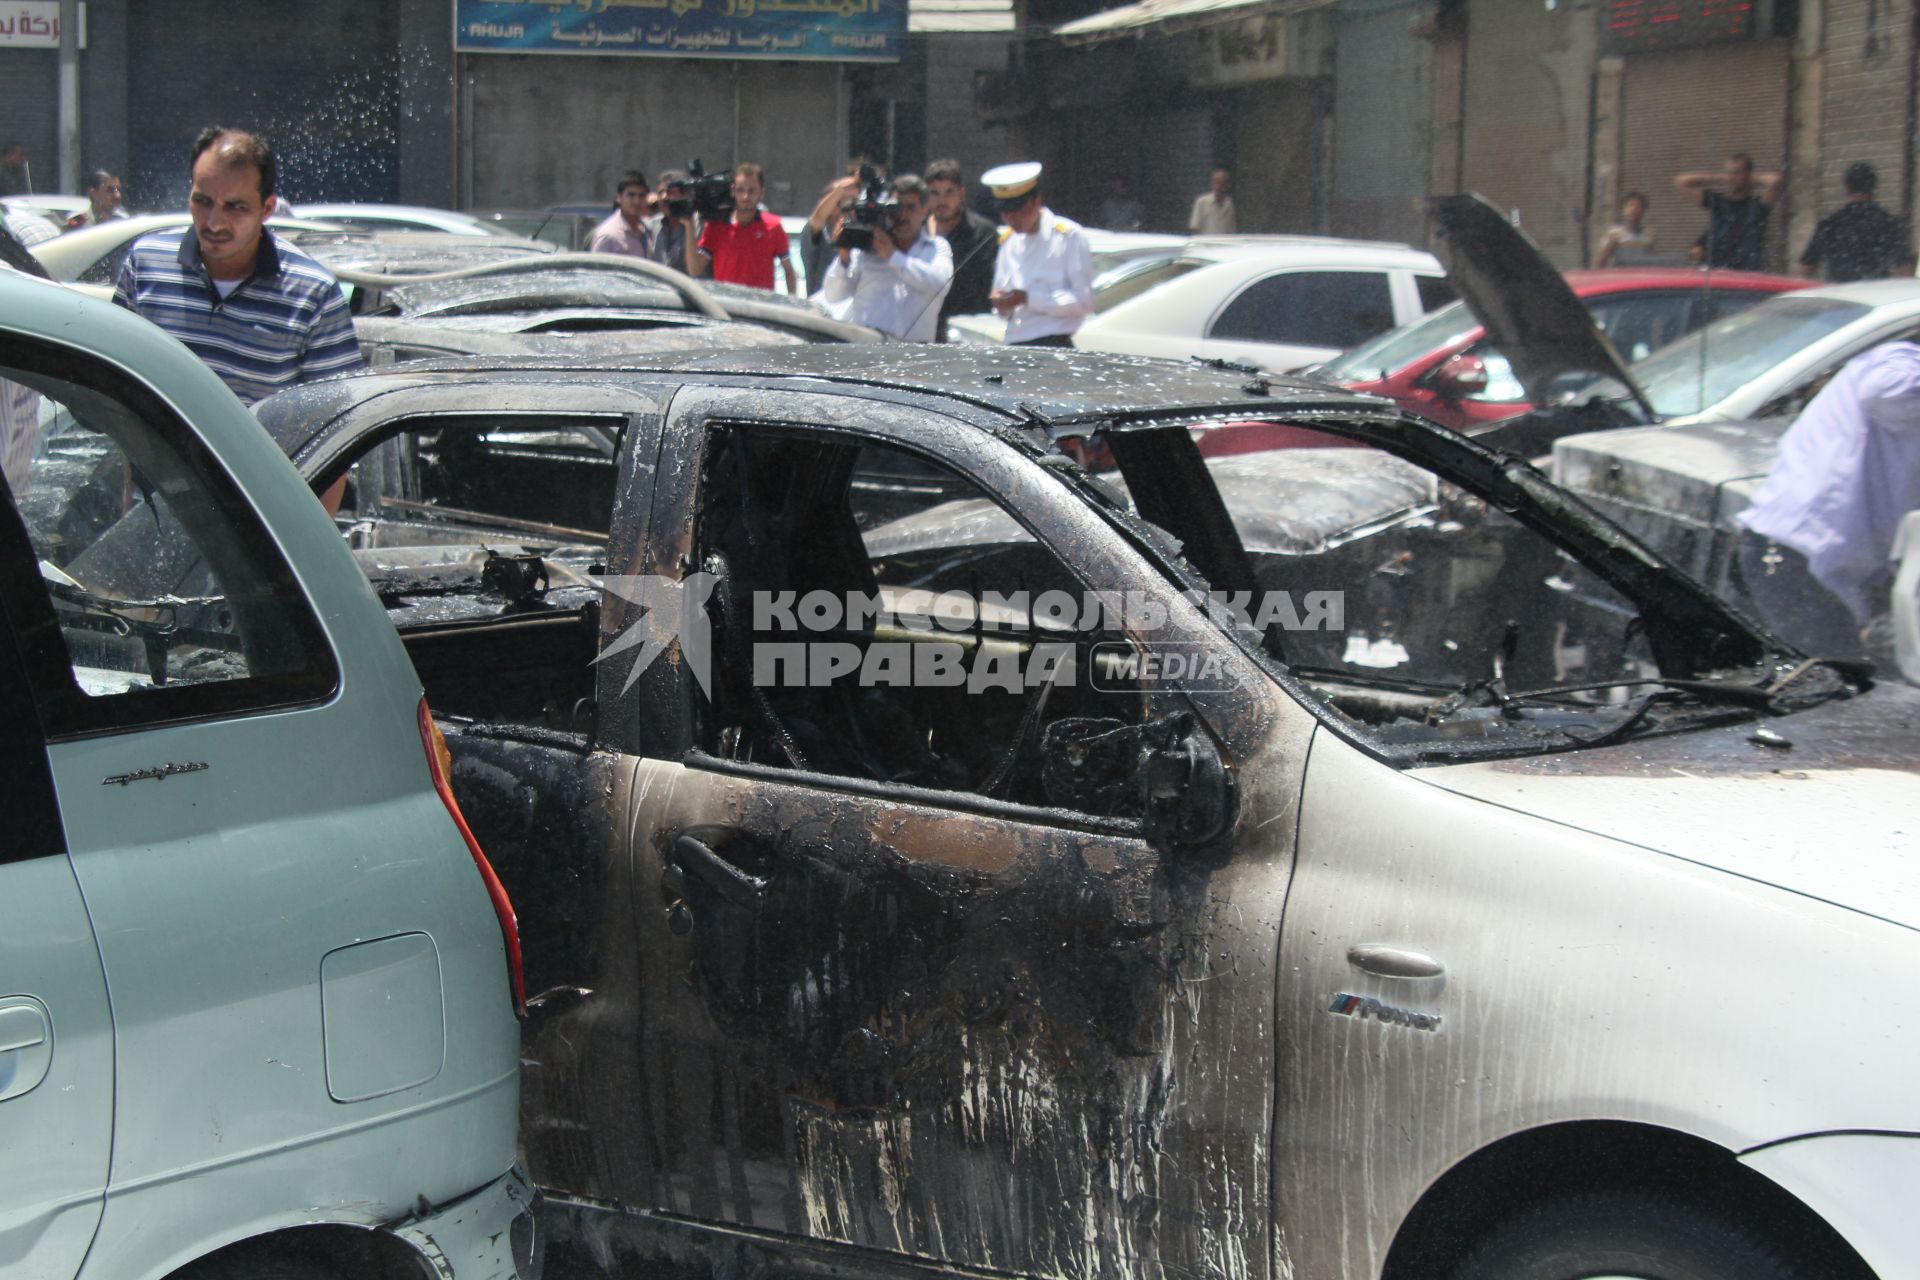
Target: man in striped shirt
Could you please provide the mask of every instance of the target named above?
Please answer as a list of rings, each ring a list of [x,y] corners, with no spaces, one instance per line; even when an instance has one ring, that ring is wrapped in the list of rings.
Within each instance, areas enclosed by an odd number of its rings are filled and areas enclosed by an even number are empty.
[[[252,405],[279,390],[326,375],[360,367],[361,359],[348,307],[335,279],[321,264],[271,233],[264,224],[275,208],[276,163],[270,146],[250,133],[212,127],[198,136],[191,153],[190,228],[152,233],[136,242],[123,264],[113,301],[153,321],[193,350],[247,404]]]

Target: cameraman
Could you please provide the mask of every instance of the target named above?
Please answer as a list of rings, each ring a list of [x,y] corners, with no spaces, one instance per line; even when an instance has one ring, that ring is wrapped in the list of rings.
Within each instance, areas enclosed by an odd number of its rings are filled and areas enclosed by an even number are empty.
[[[821,284],[820,297],[837,317],[872,327],[907,341],[930,342],[936,339],[941,301],[952,283],[953,263],[949,245],[926,228],[930,211],[926,186],[917,175],[895,176],[890,186],[893,202],[878,202],[878,185],[867,193],[867,222],[881,221],[872,227],[871,248],[846,248],[844,231],[834,238],[840,247]],[[858,179],[844,179],[827,199],[857,194]]]
[[[686,244],[691,218],[690,200],[687,189],[688,174],[678,169],[662,172],[652,203],[657,212],[649,221],[651,240],[650,260],[683,270],[686,259]]]
[[[788,255],[789,241],[778,218],[759,207],[764,188],[763,170],[757,164],[743,163],[734,166],[731,191],[734,206],[730,217],[703,222],[696,242],[690,236],[685,251],[685,271],[696,278],[711,273],[717,281],[773,290],[775,261],[784,269],[789,295],[797,292],[796,277]]]

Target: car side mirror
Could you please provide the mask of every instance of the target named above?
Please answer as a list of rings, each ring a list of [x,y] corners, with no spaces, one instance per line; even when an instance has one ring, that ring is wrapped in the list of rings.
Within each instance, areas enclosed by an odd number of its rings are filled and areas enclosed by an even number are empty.
[[[1050,804],[1100,815],[1138,817],[1148,841],[1167,849],[1195,846],[1217,839],[1230,828],[1237,807],[1237,782],[1210,735],[1192,712],[1184,711],[1138,726],[1107,718],[1064,718],[1048,725],[1041,743],[1042,779]]]
[[[1145,726],[1137,781],[1141,789],[1143,830],[1152,843],[1168,848],[1202,845],[1215,840],[1229,829],[1236,813],[1237,781],[1225,764],[1212,737],[1193,713],[1183,712]]]
[[[1485,391],[1489,384],[1489,375],[1484,359],[1476,355],[1461,353],[1450,358],[1435,369],[1429,377],[1429,385],[1441,398],[1450,402],[1462,400],[1468,396]]]

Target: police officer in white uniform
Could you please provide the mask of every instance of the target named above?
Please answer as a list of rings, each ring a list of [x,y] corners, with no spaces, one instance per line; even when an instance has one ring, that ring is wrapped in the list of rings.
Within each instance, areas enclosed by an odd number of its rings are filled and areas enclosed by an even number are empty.
[[[993,193],[1004,225],[1001,231],[990,303],[1007,321],[1005,341],[1010,345],[1071,347],[1071,336],[1094,310],[1090,245],[1080,225],[1045,208],[1037,185],[1043,168],[1037,161],[1001,165],[982,174],[982,181]]]

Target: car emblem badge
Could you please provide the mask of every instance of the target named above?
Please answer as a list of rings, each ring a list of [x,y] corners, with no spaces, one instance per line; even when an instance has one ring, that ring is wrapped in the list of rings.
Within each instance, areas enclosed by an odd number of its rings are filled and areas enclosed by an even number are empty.
[[[1437,1032],[1442,1019],[1440,1015],[1420,1013],[1385,1004],[1373,998],[1341,993],[1334,996],[1328,1008],[1329,1013],[1365,1020],[1369,1018],[1382,1023],[1389,1023],[1429,1032]]]
[[[115,785],[126,786],[135,781],[150,780],[162,781],[171,776],[206,771],[211,766],[204,762],[179,763],[169,762],[162,765],[104,777],[102,786]]]

